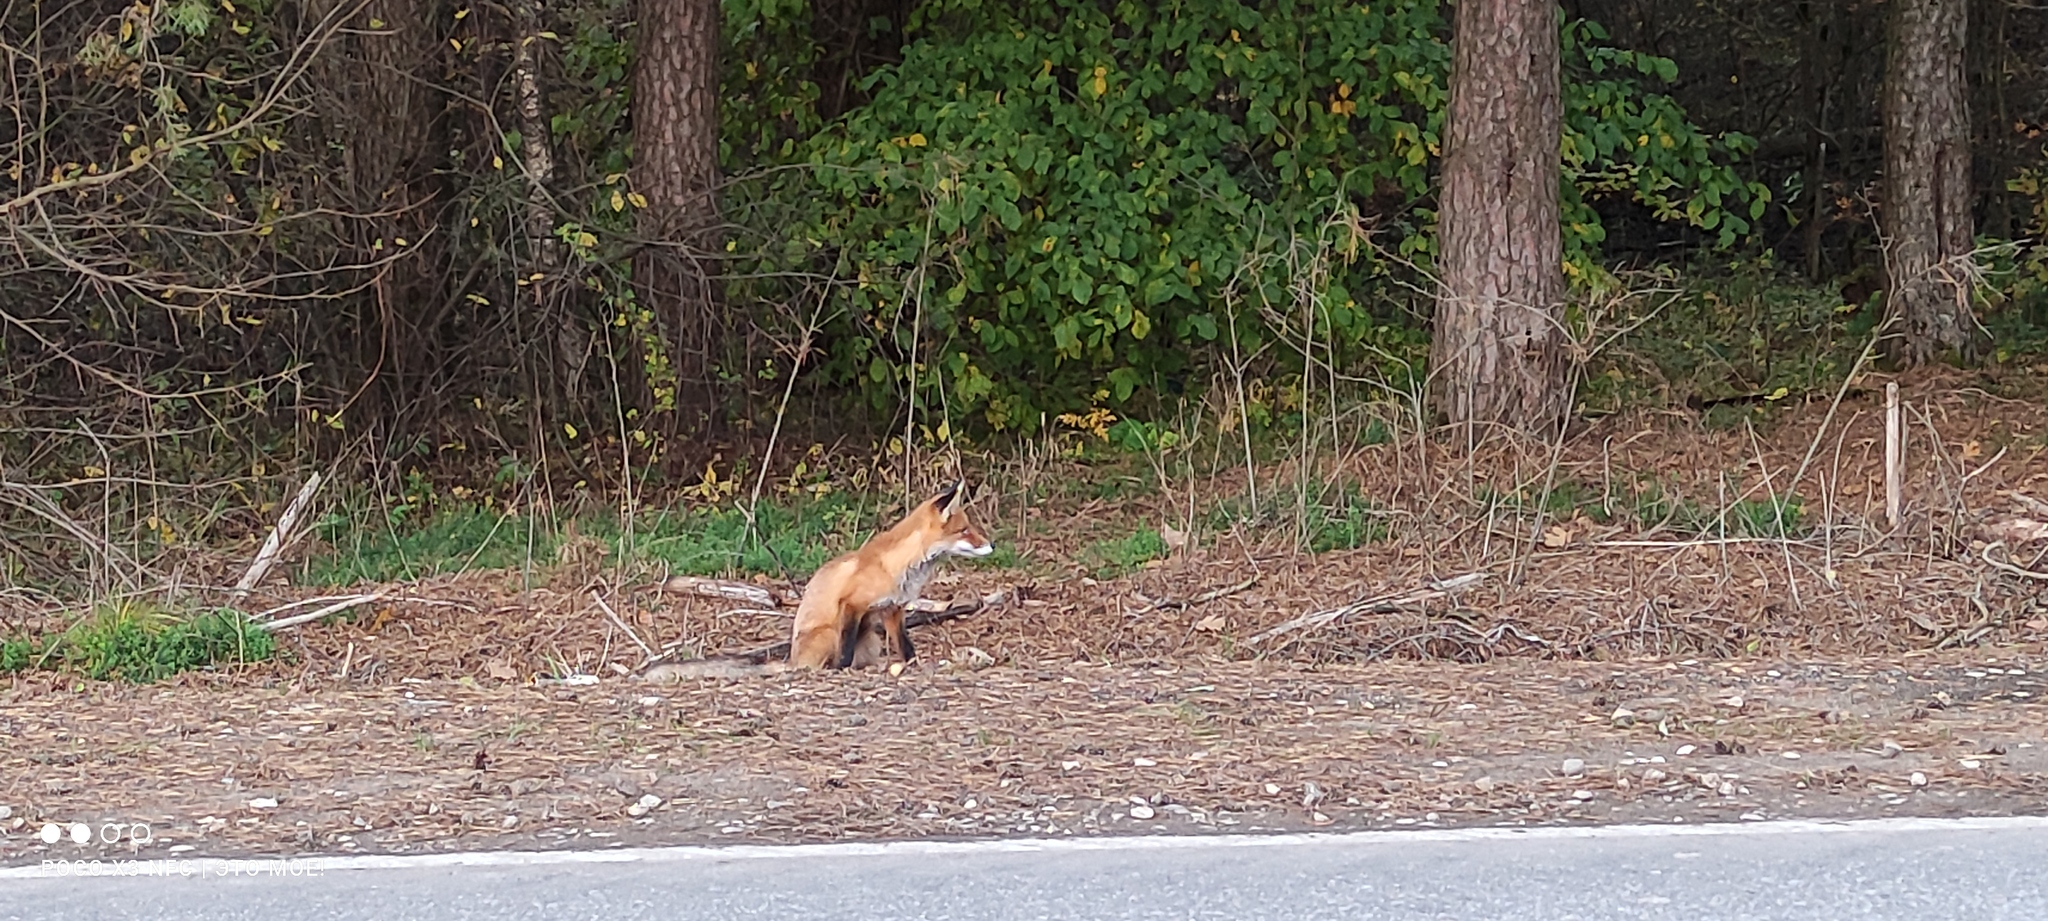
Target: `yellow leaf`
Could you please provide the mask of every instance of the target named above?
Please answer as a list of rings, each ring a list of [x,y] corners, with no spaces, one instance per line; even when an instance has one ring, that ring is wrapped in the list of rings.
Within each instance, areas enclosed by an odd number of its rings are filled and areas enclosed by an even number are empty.
[[[643,194],[636,192],[632,192],[627,194],[627,200],[636,208],[643,209],[648,207],[648,200]]]
[[[503,161],[501,156],[494,155],[492,161],[492,165],[495,170],[503,170]]]
[[[586,248],[595,247],[598,241],[596,237],[592,234],[587,232],[579,232],[574,239],[578,246]]]
[[[451,38],[449,41],[452,47],[459,52],[462,50],[462,44],[459,39]]]
[[[572,440],[578,437],[578,430],[571,424],[565,422],[563,426],[566,435]]]
[[[106,471],[98,466],[90,465],[86,465],[83,469],[84,474],[89,477],[105,477]]]
[[[1232,42],[1237,42],[1241,41],[1239,30],[1233,29],[1230,32],[1230,38]]]
[[[1971,461],[1976,459],[1981,456],[1983,452],[1981,444],[1978,441],[1972,440],[1965,443],[1962,448],[1962,456],[1965,461]]]
[[[409,245],[407,239],[400,237],[394,239],[396,244],[401,247]]]
[[[470,10],[466,9],[461,9],[454,14],[454,18],[459,21],[469,16]]]
[[[1092,87],[1095,95],[1099,97],[1105,94],[1107,88],[1106,75],[1107,71],[1105,66],[1097,66],[1094,70]]]
[[[376,18],[371,18],[368,24],[371,29],[380,30],[385,28],[386,24],[383,20]]]
[[[914,133],[909,136],[908,140],[909,146],[916,147],[923,147],[927,145],[927,138],[921,133]]]
[[[1552,526],[1543,533],[1542,538],[1543,545],[1548,548],[1560,548],[1569,544],[1573,538],[1572,532],[1561,526]]]
[[[623,210],[625,206],[625,200],[623,195],[615,189],[610,196],[610,204],[615,213]]]

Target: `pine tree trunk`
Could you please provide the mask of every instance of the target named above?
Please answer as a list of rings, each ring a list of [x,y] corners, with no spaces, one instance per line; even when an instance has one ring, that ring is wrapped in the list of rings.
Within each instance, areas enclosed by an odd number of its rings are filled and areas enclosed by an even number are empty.
[[[1432,356],[1435,406],[1455,425],[1466,426],[1469,442],[1475,425],[1503,424],[1537,434],[1555,431],[1567,411],[1560,317],[1563,289],[1560,213],[1560,40],[1555,8],[1549,0],[1460,0],[1455,11],[1452,68],[1439,209],[1441,290],[1436,308]]]
[[[1975,357],[1975,325],[1970,306],[1971,285],[1968,261],[1974,243],[1973,198],[1969,175],[1971,153],[1964,66],[1968,0],[1892,0],[1882,109],[1884,128],[1884,172],[1881,224],[1886,239],[1887,305],[1903,336],[1893,355],[1905,364],[1921,364],[1952,350],[1966,360]]]
[[[660,317],[673,358],[671,366],[682,385],[708,386],[710,353],[720,336],[710,248],[703,232],[717,225],[716,185],[718,177],[720,3],[716,0],[641,0],[632,104],[634,136],[633,186],[647,198],[640,231],[650,243],[635,256],[634,272],[641,305]]]

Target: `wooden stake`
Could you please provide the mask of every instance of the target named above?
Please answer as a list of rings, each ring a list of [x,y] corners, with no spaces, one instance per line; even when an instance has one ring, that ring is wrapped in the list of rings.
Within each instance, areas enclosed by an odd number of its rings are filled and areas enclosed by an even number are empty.
[[[1898,383],[1887,382],[1885,410],[1885,478],[1887,519],[1891,528],[1896,530],[1901,524],[1903,449],[1901,414],[1898,394]]]

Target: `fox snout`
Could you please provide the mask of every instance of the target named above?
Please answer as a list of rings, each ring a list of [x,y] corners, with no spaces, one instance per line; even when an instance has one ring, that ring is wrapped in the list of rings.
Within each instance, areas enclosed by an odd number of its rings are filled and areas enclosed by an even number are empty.
[[[948,549],[949,554],[957,556],[974,558],[985,557],[993,552],[992,544],[977,530],[969,530],[954,541]]]

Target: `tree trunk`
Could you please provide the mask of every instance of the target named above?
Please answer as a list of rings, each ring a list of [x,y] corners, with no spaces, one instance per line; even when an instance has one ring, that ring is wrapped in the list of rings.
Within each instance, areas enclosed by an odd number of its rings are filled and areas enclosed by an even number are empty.
[[[1894,356],[1905,364],[1921,364],[1951,350],[1967,361],[1975,355],[1975,323],[1970,308],[1973,236],[1970,135],[1964,69],[1968,0],[1892,0],[1882,110],[1884,126],[1884,172],[1881,224],[1886,239],[1887,309],[1902,328]]]
[[[1554,5],[1546,0],[1463,0],[1457,5],[1439,216],[1442,284],[1436,309],[1432,354],[1436,406],[1454,425],[1465,426],[1469,445],[1475,425],[1503,423],[1534,433],[1554,432],[1567,412],[1560,317],[1563,290],[1560,206],[1560,38]]]
[[[1981,230],[1990,237],[2005,239],[2014,236],[2012,197],[2006,186],[2015,160],[2013,142],[2017,137],[2006,95],[2013,51],[2009,30],[2011,4],[2005,0],[1973,0],[1978,5],[1969,24],[1977,36],[1971,41],[1971,65],[1976,73],[1972,107],[1976,127],[1974,147],[1977,159],[1973,177],[1983,201]]]
[[[640,231],[648,242],[635,257],[634,272],[641,304],[663,319],[678,384],[707,386],[711,350],[718,340],[718,316],[706,230],[718,223],[714,192],[718,176],[720,3],[716,0],[641,0],[632,103],[634,139],[633,185],[647,200]]]
[[[1832,70],[1825,59],[1833,10],[1832,0],[1809,0],[1801,5],[1807,29],[1806,46],[1799,60],[1800,83],[1807,127],[1807,147],[1802,172],[1802,187],[1807,198],[1804,231],[1804,256],[1808,281],[1818,284],[1825,279],[1824,236],[1831,207],[1826,178],[1828,104],[1830,100]]]
[[[574,417],[581,408],[581,379],[589,337],[587,327],[559,294],[565,288],[557,274],[562,264],[561,243],[554,235],[555,211],[549,186],[554,181],[550,123],[544,104],[537,50],[543,29],[542,0],[512,0],[511,11],[514,28],[513,79],[521,138],[521,167],[527,186],[524,223],[532,275],[542,276],[544,281],[526,286],[535,300],[537,318],[554,334],[554,362],[534,361],[535,370],[545,370],[551,380],[556,414]],[[550,293],[558,293],[550,310]]]

